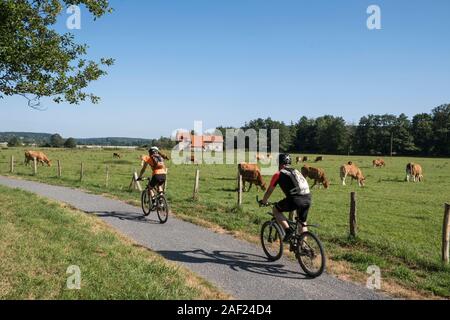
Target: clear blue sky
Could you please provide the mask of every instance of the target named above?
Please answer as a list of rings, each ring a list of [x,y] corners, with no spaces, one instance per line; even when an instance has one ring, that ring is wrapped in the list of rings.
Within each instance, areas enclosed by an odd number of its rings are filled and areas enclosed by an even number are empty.
[[[391,1],[371,0],[323,0],[313,1],[291,0],[146,0],[121,1],[112,1],[115,12],[95,22],[83,11],[81,30],[74,32],[78,40],[89,44],[91,57],[112,57],[117,60],[107,76],[91,86],[91,90],[103,98],[99,105],[84,104],[80,106],[57,105],[45,100],[46,112],[30,110],[22,98],[8,98],[0,101],[0,131],[21,131],[58,132],[66,136],[84,137],[121,136],[152,138],[170,134],[176,128],[192,128],[194,120],[204,120],[205,129],[221,125],[237,126],[256,117],[270,117],[288,122],[295,121],[304,115],[312,117],[328,114],[342,116],[349,122],[357,122],[362,115],[373,113],[413,114],[430,111],[433,107],[450,101],[450,0],[399,0]],[[372,4],[380,5],[382,12],[382,30],[369,31],[366,27],[366,8]],[[58,29],[62,31],[67,15],[63,15]]]

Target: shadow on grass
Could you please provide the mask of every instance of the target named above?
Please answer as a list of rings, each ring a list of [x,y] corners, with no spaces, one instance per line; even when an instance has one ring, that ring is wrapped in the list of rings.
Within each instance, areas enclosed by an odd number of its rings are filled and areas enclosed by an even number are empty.
[[[217,191],[230,192],[237,192],[237,188],[220,188],[216,189]]]
[[[135,162],[130,161],[126,160],[106,160],[108,161],[104,161],[103,164],[118,165],[132,165],[137,163],[137,161]]]
[[[380,179],[376,182],[382,183],[381,182],[400,183],[406,183],[405,178],[401,178],[398,177],[394,178],[388,178]]]
[[[237,180],[236,177],[232,178],[224,177],[216,177],[218,178],[214,178],[214,180],[225,181],[235,181]]]
[[[214,264],[225,265],[235,272],[244,271],[267,276],[289,279],[295,279],[312,280],[307,275],[299,272],[290,270],[284,265],[280,263],[269,263],[265,257],[247,253],[228,251],[221,251],[219,250],[208,252],[202,249],[195,249],[197,250],[183,251],[156,251],[161,255],[168,260],[185,263],[196,264]]]

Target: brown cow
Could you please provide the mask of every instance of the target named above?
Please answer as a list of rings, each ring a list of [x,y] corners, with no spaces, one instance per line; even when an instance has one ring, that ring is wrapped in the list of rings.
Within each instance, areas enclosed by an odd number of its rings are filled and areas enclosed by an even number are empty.
[[[315,161],[316,163],[319,162],[323,161],[323,157],[321,156],[320,156],[316,158]]]
[[[348,164],[341,166],[340,171],[340,175],[342,182],[342,183],[345,187],[346,183],[345,183],[347,176],[351,177],[353,183],[353,180],[357,180],[360,187],[363,187],[366,179],[363,174],[360,168],[359,168],[354,164],[350,161]]]
[[[301,171],[302,175],[306,178],[307,177],[315,181],[311,188],[313,188],[318,184],[320,189],[320,187],[321,183],[323,185],[326,190],[329,186],[329,182],[325,175],[325,173],[323,169],[318,168],[314,168],[307,165],[306,165],[302,167]]]
[[[121,159],[121,155],[118,153],[113,153],[113,158],[116,158]]]
[[[376,168],[384,167],[386,165],[384,160],[380,158],[380,159],[373,160],[373,167]]]
[[[43,166],[45,164],[47,164],[50,168],[51,166],[51,161],[43,152],[31,151],[26,151],[25,154],[25,165],[28,165],[30,161],[34,161],[34,159]]]
[[[299,156],[297,156],[296,159],[296,164],[299,164],[302,160],[303,159]]]
[[[253,184],[255,184],[257,188],[259,186],[264,192],[266,189],[266,184],[263,179],[261,173],[259,166],[256,164],[242,163],[238,165],[238,169],[239,175],[242,175],[243,185],[243,189],[245,192],[245,183],[249,181],[250,185],[247,191],[248,192],[249,192]]]
[[[418,164],[412,163],[408,163],[406,167],[406,181],[410,183],[411,177],[413,178],[413,182],[422,182],[423,180],[423,171],[422,167]]]
[[[307,162],[308,161],[308,157],[306,156],[305,155],[302,159],[302,162]]]

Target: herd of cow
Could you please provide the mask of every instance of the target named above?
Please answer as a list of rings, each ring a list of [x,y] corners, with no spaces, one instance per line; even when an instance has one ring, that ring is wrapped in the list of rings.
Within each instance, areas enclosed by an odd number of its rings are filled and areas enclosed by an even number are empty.
[[[261,173],[260,167],[254,163],[242,163],[238,165],[238,173],[242,176],[243,184],[243,188],[245,191],[245,184],[249,183],[248,192],[253,184],[263,190],[266,190],[266,184]],[[347,177],[351,177],[352,181],[356,180],[359,186],[364,187],[366,178],[359,167],[350,161],[346,164],[342,165],[339,172],[342,185],[346,185]],[[322,186],[326,189],[330,187],[330,182],[327,178],[324,170],[320,168],[316,168],[305,164],[301,169],[302,175],[314,181],[313,188],[317,185]],[[420,182],[423,181],[423,169],[419,164],[413,163],[408,163],[406,167],[406,181]],[[51,166],[51,161],[43,152],[35,151],[25,151],[25,166],[36,159],[36,162],[41,164]],[[373,162],[373,168],[383,168],[386,164],[383,159],[375,159]],[[255,158],[259,161],[269,160],[273,157],[269,154],[265,155],[257,154]],[[296,157],[296,164],[309,161],[307,156],[302,157]],[[314,162],[320,162],[325,159],[321,156],[317,156]],[[114,152],[113,157],[120,159],[120,154]],[[145,156],[140,157],[142,166],[144,161]],[[163,157],[168,160],[168,157]]]
[[[250,185],[247,191],[249,191],[253,184],[265,191],[267,187],[262,176],[260,168],[257,164],[243,163],[238,165],[238,171],[242,178],[244,192],[245,190],[245,184],[249,183]],[[352,181],[356,180],[359,186],[363,188],[366,179],[362,171],[357,165],[350,161],[348,163],[341,166],[339,170],[340,178],[343,186],[347,185],[346,184],[347,177],[351,177]],[[322,186],[326,189],[330,187],[330,182],[327,178],[325,172],[322,168],[316,168],[306,164],[301,169],[301,174],[306,178],[308,178],[314,181],[313,188],[317,185]],[[406,167],[406,181],[411,182],[409,181],[419,182],[423,181],[423,168],[418,164],[412,163],[408,163]],[[375,159],[373,162],[373,168],[379,168],[384,167],[386,164],[383,159]],[[308,157],[296,157],[296,164],[308,161]],[[316,163],[325,160],[322,156],[315,158]]]

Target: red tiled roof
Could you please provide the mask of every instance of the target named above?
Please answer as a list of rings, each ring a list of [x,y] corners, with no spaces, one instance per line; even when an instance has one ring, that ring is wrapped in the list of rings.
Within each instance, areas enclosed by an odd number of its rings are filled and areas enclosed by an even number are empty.
[[[192,135],[188,132],[177,132],[176,137],[176,141],[179,142],[185,141],[190,141],[192,147],[204,147],[206,144],[211,143],[222,143],[225,141],[224,140],[222,136],[212,135],[204,135],[200,136],[196,135]]]

